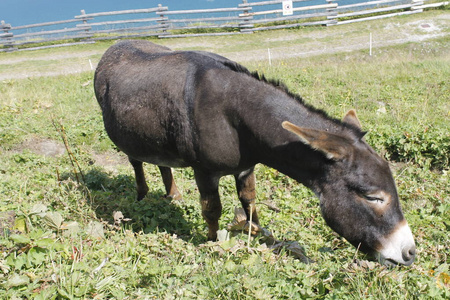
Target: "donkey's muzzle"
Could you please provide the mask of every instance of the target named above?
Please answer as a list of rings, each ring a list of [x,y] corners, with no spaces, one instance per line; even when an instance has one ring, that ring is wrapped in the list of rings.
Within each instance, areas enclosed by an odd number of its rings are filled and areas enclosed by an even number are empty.
[[[387,266],[402,265],[408,266],[413,263],[416,255],[416,248],[413,236],[409,227],[406,221],[403,221],[396,227],[390,235],[382,240],[382,243],[377,255],[380,262]]]

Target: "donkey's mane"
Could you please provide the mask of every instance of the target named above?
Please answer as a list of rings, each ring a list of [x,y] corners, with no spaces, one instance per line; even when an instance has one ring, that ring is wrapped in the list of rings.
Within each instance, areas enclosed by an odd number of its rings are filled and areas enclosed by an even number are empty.
[[[349,129],[355,134],[358,139],[361,139],[366,133],[359,128],[353,125],[344,122],[340,120],[330,116],[323,110],[315,107],[305,102],[301,96],[297,94],[291,92],[284,83],[279,80],[275,79],[267,79],[263,74],[256,71],[252,72],[242,65],[237,63],[233,61],[228,60],[223,62],[224,65],[231,70],[240,73],[246,74],[258,80],[268,84],[285,93],[290,97],[295,99],[299,103],[310,111],[318,114],[324,118],[330,120],[338,125]]]

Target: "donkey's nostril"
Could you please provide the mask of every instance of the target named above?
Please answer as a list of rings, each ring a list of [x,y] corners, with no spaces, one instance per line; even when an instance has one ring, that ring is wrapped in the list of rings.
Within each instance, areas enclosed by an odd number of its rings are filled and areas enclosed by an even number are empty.
[[[409,247],[405,247],[402,252],[402,255],[404,260],[406,264],[407,265],[411,265],[414,260],[416,254],[416,250],[415,245],[413,245]]]

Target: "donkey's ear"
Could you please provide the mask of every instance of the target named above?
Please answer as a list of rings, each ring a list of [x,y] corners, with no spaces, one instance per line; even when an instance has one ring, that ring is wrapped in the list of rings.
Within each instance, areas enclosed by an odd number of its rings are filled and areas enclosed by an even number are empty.
[[[314,149],[325,154],[328,159],[335,160],[340,160],[344,158],[349,152],[350,143],[343,137],[320,130],[313,129],[307,128],[299,127],[285,120],[282,124],[283,128],[297,135],[303,143],[308,145]]]
[[[347,112],[348,113],[344,116],[343,121],[343,122],[354,126],[360,129],[362,128],[361,124],[358,118],[357,119],[356,111],[353,109],[352,109]]]

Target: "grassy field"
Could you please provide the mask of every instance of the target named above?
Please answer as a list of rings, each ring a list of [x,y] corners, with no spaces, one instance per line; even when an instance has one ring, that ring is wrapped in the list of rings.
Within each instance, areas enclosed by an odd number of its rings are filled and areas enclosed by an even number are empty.
[[[165,199],[158,170],[150,164],[145,168],[151,193],[141,202],[135,202],[134,177],[124,155],[117,152],[105,133],[92,86],[93,72],[54,76],[2,80],[0,86],[0,299],[376,299],[450,299],[450,227],[450,186],[449,182],[450,130],[450,37],[444,35],[422,43],[412,42],[376,48],[372,57],[362,50],[304,57],[275,59],[269,67],[267,60],[250,60],[244,64],[252,70],[264,73],[266,77],[279,79],[308,102],[339,118],[350,108],[356,109],[367,135],[368,142],[391,162],[404,212],[416,239],[417,259],[413,266],[389,269],[369,260],[326,226],[320,215],[318,201],[309,190],[275,170],[262,166],[257,167],[257,206],[261,222],[277,239],[298,242],[315,263],[305,264],[285,251],[274,253],[255,238],[249,244],[246,236],[238,236],[226,241],[206,243],[206,226],[200,215],[199,195],[190,169],[179,169],[174,174],[183,196],[182,202]],[[232,177],[223,177],[220,190],[224,207],[220,225],[223,230],[232,220],[238,202]],[[32,57],[40,57],[43,53],[15,54],[7,57],[19,61],[14,66],[2,64],[3,68],[40,68]],[[94,53],[106,48],[106,44],[84,46],[80,51]],[[117,210],[130,220],[115,226],[113,214]],[[245,37],[253,45],[265,34]],[[241,43],[243,37],[226,37],[228,43]],[[205,42],[206,38],[186,39],[186,43]],[[360,28],[348,26],[331,30],[351,31]],[[44,55],[57,56],[60,50],[46,50]],[[278,33],[292,35],[302,31],[291,30]],[[268,201],[281,210],[277,212],[266,205]],[[309,29],[321,34],[324,28]],[[400,18],[392,22],[404,22],[408,18]],[[177,40],[180,49],[183,41]]]

